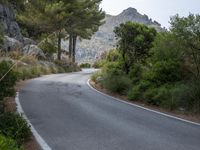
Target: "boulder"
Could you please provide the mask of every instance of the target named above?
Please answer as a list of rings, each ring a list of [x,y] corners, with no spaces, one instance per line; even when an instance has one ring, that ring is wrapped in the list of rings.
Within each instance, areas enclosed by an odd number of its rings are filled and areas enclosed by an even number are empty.
[[[29,38],[24,37],[23,39],[23,43],[25,46],[28,45],[36,45],[36,42],[33,40]]]
[[[2,47],[3,50],[8,52],[16,50],[21,50],[23,46],[23,44],[19,41],[14,38],[13,38],[6,36],[4,38],[4,43]]]
[[[45,55],[41,49],[36,45],[32,45],[34,44],[30,45],[26,45],[23,49],[24,50],[22,50],[24,55],[30,55],[35,56],[39,58],[45,59],[46,58]]]

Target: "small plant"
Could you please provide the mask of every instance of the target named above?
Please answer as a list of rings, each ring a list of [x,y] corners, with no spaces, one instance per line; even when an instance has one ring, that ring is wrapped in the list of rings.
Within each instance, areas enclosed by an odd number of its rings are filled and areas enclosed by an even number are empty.
[[[25,119],[20,115],[16,113],[3,113],[5,114],[1,114],[0,117],[1,122],[0,123],[0,134],[1,134],[7,137],[14,139],[17,143],[18,147],[19,146],[24,142],[31,136],[31,132],[30,127],[27,123]]]
[[[8,72],[9,71],[9,70],[11,66],[11,62],[3,61],[1,62],[0,63],[0,80],[2,77],[2,80],[0,82],[0,101],[1,101],[6,97],[13,96],[15,93],[14,86],[17,80],[17,75],[14,71],[10,70],[12,71]],[[3,78],[3,77],[7,72],[9,73]]]
[[[126,95],[131,85],[131,80],[125,75],[120,75],[112,76],[108,74],[109,75],[104,76],[103,79],[104,79],[102,83],[103,87],[109,90],[109,91],[118,93],[124,95]]]
[[[22,150],[22,148],[18,148],[16,143],[13,139],[5,137],[6,136],[0,135],[0,150]]]
[[[95,81],[93,82],[98,83],[98,81],[99,83],[98,78],[102,78],[102,74],[101,71],[96,71],[98,72],[93,73],[91,77],[92,81]]]
[[[80,63],[80,68],[91,68],[91,64],[87,63],[82,63],[81,65]]]

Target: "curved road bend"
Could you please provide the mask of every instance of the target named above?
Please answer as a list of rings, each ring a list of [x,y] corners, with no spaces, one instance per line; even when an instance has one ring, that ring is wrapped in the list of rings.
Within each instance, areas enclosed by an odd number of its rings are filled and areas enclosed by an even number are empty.
[[[25,113],[35,128],[41,136],[53,150],[200,150],[200,126],[188,123],[135,107],[118,101],[98,93],[91,89],[86,83],[91,73],[90,69],[81,72],[75,73],[64,74],[43,76],[43,77],[28,81],[24,88],[20,91],[19,96],[20,102]]]

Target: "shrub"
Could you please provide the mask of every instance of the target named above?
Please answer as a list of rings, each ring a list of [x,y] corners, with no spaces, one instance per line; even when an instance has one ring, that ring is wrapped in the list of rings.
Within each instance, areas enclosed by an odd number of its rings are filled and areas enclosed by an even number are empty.
[[[143,94],[149,87],[150,89],[151,84],[150,82],[145,80],[141,80],[140,82],[132,87],[133,88],[129,90],[128,95],[127,95],[130,100],[139,100],[143,99]]]
[[[188,97],[189,99],[188,98],[189,105],[188,103],[189,108],[192,108],[193,112],[198,113],[200,113],[200,80],[196,81],[190,82],[188,90]]]
[[[150,70],[143,73],[143,76],[145,80],[148,80],[157,85],[163,85],[161,84],[176,82],[181,80],[181,69],[179,62],[178,62],[174,60],[162,60],[164,61],[159,61],[154,64],[153,65],[150,69]]]
[[[93,73],[91,77],[92,81],[95,81],[93,82],[98,83],[97,79],[100,78],[102,78],[102,72],[100,71],[96,71],[98,72]]]
[[[14,86],[16,82],[17,78],[17,74],[13,71],[11,70],[0,82],[0,101],[4,99],[3,98],[7,97],[12,96],[15,94]],[[4,61],[0,62],[0,78],[2,78],[9,70],[11,66],[11,63],[9,62]]]
[[[119,51],[114,49],[115,50],[110,50],[106,55],[106,60],[109,62],[117,62],[122,60],[122,57]]]
[[[102,68],[104,66],[106,66],[104,65],[108,62],[105,60],[100,60],[96,61],[93,65],[94,68]]]
[[[0,117],[1,122],[0,123],[0,133],[7,137],[9,137],[13,139],[17,142],[18,145],[20,145],[28,139],[31,135],[30,127],[27,123],[25,119],[20,115],[15,113],[4,113],[6,114],[1,114]]]
[[[141,94],[139,86],[135,86],[130,90],[129,91],[127,95],[129,100],[135,100],[133,101],[138,100],[139,100],[141,96]]]
[[[129,76],[132,80],[134,84],[135,83],[139,81],[142,77],[142,70],[143,72],[142,67],[140,64],[137,64],[133,65],[130,69]]]
[[[91,64],[87,63],[82,63],[81,65],[80,63],[80,68],[91,68]]]
[[[178,86],[176,88],[173,92],[175,93],[173,94],[177,96],[176,97],[179,101],[180,106],[184,108],[189,111],[193,112],[194,113],[200,113],[200,81],[192,81],[189,83],[185,83]]]
[[[144,98],[144,100],[145,102],[152,105],[160,106],[160,101],[159,101],[156,99],[153,98],[157,95],[158,89],[154,87],[153,89],[153,87],[148,89],[144,92],[143,96]]]
[[[104,76],[103,79],[104,79],[102,83],[103,87],[107,89],[112,92],[114,92],[125,95],[125,93],[126,95],[131,85],[131,81],[128,76],[124,75],[112,75],[108,74]]]
[[[0,149],[3,150],[22,150],[22,148],[18,148],[16,142],[12,139],[6,137],[2,135],[0,135]]]

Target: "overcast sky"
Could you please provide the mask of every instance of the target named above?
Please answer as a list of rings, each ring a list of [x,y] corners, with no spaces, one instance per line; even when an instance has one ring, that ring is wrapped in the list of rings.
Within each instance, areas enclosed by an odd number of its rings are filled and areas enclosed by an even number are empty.
[[[127,7],[132,7],[137,9],[141,14],[145,14],[147,15],[154,20],[158,21],[163,26],[168,28],[169,26],[170,15],[171,16],[172,16],[178,13],[179,14],[182,16],[187,16],[189,13],[200,14],[200,0],[103,0],[101,6],[105,12],[112,15],[116,15],[122,12],[123,10],[129,8]]]

